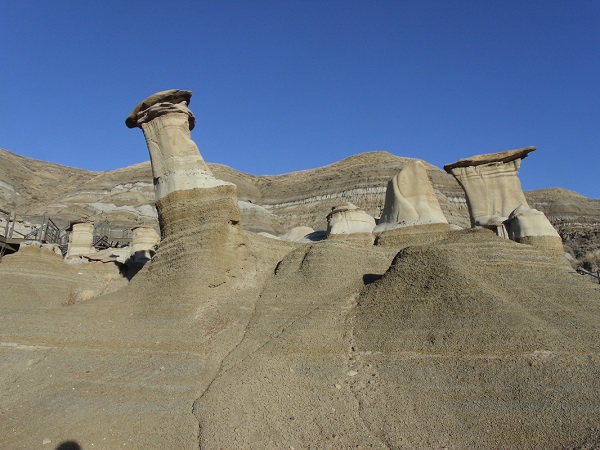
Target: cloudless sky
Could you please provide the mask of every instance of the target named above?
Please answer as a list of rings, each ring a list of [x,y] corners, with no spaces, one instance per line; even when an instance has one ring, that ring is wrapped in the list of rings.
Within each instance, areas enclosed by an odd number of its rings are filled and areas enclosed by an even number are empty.
[[[600,199],[598,172],[600,165],[600,0],[541,1],[287,0],[104,0],[100,1],[4,0],[0,4],[0,147],[25,156],[91,170],[116,169],[149,159],[142,131],[125,127],[124,120],[138,102],[158,91],[174,88],[194,91],[190,107],[198,121],[192,135],[204,158],[252,174],[276,174],[322,166],[364,151],[383,150],[400,156],[419,157],[439,167],[465,157],[534,145],[539,148],[523,162],[520,174],[524,189],[563,187]]]

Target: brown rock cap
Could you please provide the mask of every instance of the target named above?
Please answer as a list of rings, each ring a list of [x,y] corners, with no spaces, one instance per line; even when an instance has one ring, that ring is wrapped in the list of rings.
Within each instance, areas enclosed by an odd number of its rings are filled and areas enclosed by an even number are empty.
[[[126,119],[126,126],[130,128],[134,128],[138,126],[137,119],[139,113],[158,103],[165,103],[178,104],[184,101],[189,105],[191,99],[192,93],[191,91],[170,89],[172,90],[167,90],[156,93],[150,96],[138,104]],[[194,128],[192,125],[190,129]]]
[[[450,164],[445,165],[444,168],[449,174],[453,168],[475,166],[497,162],[506,163],[520,158],[521,159],[525,158],[529,153],[536,150],[536,146],[532,146],[524,148],[495,153],[478,155],[462,159]]]

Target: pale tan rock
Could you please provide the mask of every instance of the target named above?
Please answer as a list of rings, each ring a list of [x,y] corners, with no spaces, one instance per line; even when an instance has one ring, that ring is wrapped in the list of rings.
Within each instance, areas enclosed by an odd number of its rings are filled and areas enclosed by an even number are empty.
[[[547,219],[543,212],[536,209],[528,208],[522,205],[515,209],[510,215],[505,224],[509,239],[517,241],[522,238],[536,236],[553,236],[559,238],[561,237]]]
[[[558,255],[564,255],[565,250],[563,246],[561,237],[549,221],[543,212],[534,209],[521,206],[511,213],[508,219],[504,223],[508,238],[517,242],[531,245],[547,252]]]
[[[518,172],[522,159],[537,148],[528,147],[498,153],[479,155],[461,160],[445,166],[445,170],[454,175],[463,188],[467,197],[472,226],[480,226],[492,229],[499,235],[521,243],[529,244],[558,254],[563,253],[561,238],[543,213],[530,207],[521,188]]]
[[[340,205],[333,207],[331,212],[327,215],[327,221],[328,225],[327,232],[329,235],[362,233],[371,233],[376,225],[375,219],[364,211],[360,209],[352,203],[347,202]]]
[[[313,228],[305,226],[300,226],[292,228],[285,233],[279,236],[279,239],[282,240],[296,242],[309,242],[308,236],[315,232]]]
[[[89,254],[94,252],[93,243],[94,224],[90,222],[72,222],[69,238],[68,249],[66,257],[68,259]]]
[[[425,167],[421,161],[415,160],[408,164],[395,176],[388,183],[384,208],[379,222],[374,231],[378,232],[390,229],[418,225],[440,223],[448,223],[441,209],[433,188],[427,174]]]
[[[215,178],[202,158],[196,145],[191,139],[190,132],[195,123],[192,112],[187,108],[191,95],[189,91],[170,90],[157,93],[140,103],[125,121],[128,127],[138,126],[143,130],[150,154],[156,197],[156,207],[161,235],[160,249],[152,259],[146,272],[135,277],[140,284],[147,280],[160,280],[154,288],[154,296],[162,300],[169,297],[169,284],[178,287],[183,296],[198,297],[194,292],[201,287],[215,288],[219,286],[244,283],[243,271],[251,272],[253,261],[246,245],[246,238],[241,225],[236,184]]]
[[[520,181],[517,175],[522,159],[537,148],[529,147],[520,149],[490,154],[479,155],[463,159],[451,164],[444,166],[445,170],[453,175],[464,189],[467,199],[472,226],[481,226],[495,229],[501,225],[517,207],[530,208],[522,190]]]
[[[232,184],[215,178],[200,154],[198,148],[190,136],[190,130],[194,127],[195,119],[192,113],[187,107],[191,97],[191,91],[169,90],[154,94],[139,104],[126,119],[126,125],[131,128],[138,127],[143,131],[150,154],[155,188],[156,201],[175,191],[213,187]]]
[[[133,235],[130,256],[133,262],[140,262],[144,263],[151,259],[160,241],[160,237],[154,228],[147,226],[139,226],[132,229]]]

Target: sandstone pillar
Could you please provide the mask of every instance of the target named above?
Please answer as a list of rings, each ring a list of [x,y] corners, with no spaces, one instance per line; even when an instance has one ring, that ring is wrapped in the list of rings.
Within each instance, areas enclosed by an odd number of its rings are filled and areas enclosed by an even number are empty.
[[[154,94],[139,104],[126,119],[126,125],[130,128],[138,127],[143,130],[151,160],[155,189],[156,201],[172,192],[197,188],[206,188],[232,184],[215,178],[201,156],[197,146],[191,138],[190,131],[195,127],[195,117],[188,108],[191,97],[191,91],[175,90],[169,90]]]
[[[415,160],[403,168],[396,176],[392,177],[388,183],[384,208],[379,223],[374,231],[379,232],[391,229],[419,225],[448,223],[442,211],[426,171],[425,167],[421,161]]]
[[[370,234],[373,230],[375,226],[375,219],[368,214],[351,203],[345,203],[340,205],[333,207],[327,218],[328,227],[327,230],[328,235],[344,235],[360,233],[366,233]]]
[[[563,253],[562,242],[557,232],[543,213],[529,206],[521,187],[518,172],[522,159],[537,148],[534,147],[525,148],[490,154],[479,155],[463,159],[451,164],[444,166],[445,170],[453,175],[464,189],[470,214],[472,226],[479,226],[492,229],[499,235],[521,243],[527,243],[557,253]]]
[[[215,178],[201,156],[197,146],[191,139],[190,130],[194,128],[195,119],[188,107],[191,96],[191,91],[171,90],[156,93],[140,103],[126,119],[126,125],[131,128],[138,127],[143,130],[151,159],[156,197],[156,205],[161,234],[161,246],[143,276],[147,283],[154,283],[153,292],[157,299],[169,295],[166,280],[177,285],[178,298],[196,298],[206,294],[206,287],[215,287],[234,280],[241,281],[240,272],[249,262],[250,257],[246,247],[237,200],[237,188],[234,184]]]
[[[153,227],[146,226],[140,226],[132,228],[132,240],[130,260],[134,263],[143,264],[151,259],[155,251],[157,246],[160,241],[160,237]]]
[[[94,223],[86,221],[84,222],[73,222],[70,229],[68,248],[66,258],[76,257],[89,254],[95,251],[93,245]]]
[[[517,175],[522,159],[537,148],[528,147],[520,149],[490,154],[479,155],[463,159],[451,164],[445,165],[444,169],[455,177],[465,192],[470,214],[472,227],[479,226],[496,230],[508,218],[512,211],[522,205],[526,208],[529,208],[521,187],[520,181]]]

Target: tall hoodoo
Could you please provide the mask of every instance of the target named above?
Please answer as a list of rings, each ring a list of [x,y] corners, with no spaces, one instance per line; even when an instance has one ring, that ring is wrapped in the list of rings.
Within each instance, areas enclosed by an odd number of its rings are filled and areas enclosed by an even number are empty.
[[[537,147],[527,147],[519,149],[490,154],[477,155],[469,158],[461,159],[454,163],[445,165],[444,169],[455,177],[464,190],[466,195],[472,226],[479,226],[492,229],[498,233],[516,241],[553,249],[562,252],[562,246],[559,235],[543,213],[529,206],[522,190],[518,174],[522,160]]]
[[[415,160],[407,165],[388,182],[384,207],[379,223],[374,231],[378,232],[391,229],[418,225],[448,223],[442,211],[426,171],[425,167],[421,161]]]
[[[195,124],[195,119],[188,107],[191,91],[169,90],[152,95],[138,105],[126,119],[126,125],[131,128],[140,127],[144,133],[151,159],[161,237],[160,248],[149,268],[149,276],[156,272],[161,274],[152,279],[168,278],[175,280],[182,292],[195,296],[202,285],[219,285],[237,277],[248,258],[237,200],[237,188],[234,184],[215,178],[201,156],[190,134]],[[164,288],[160,282],[157,290]]]
[[[232,184],[224,181],[216,179],[203,159],[195,143],[191,138],[190,132],[195,126],[195,117],[188,107],[192,95],[191,91],[179,90],[167,90],[155,94],[138,104],[126,120],[126,125],[130,128],[140,127],[144,133],[150,154],[157,201],[174,191],[212,187]]]

